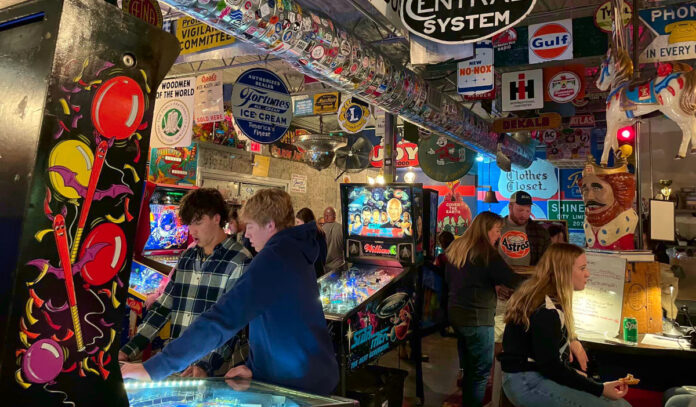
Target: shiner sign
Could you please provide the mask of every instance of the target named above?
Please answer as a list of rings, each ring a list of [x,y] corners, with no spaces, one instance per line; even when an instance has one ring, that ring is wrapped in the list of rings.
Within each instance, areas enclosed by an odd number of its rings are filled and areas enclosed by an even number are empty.
[[[455,44],[470,43],[491,37],[519,23],[531,12],[537,0],[402,0],[401,18],[404,25],[410,32],[435,42],[447,44]]]

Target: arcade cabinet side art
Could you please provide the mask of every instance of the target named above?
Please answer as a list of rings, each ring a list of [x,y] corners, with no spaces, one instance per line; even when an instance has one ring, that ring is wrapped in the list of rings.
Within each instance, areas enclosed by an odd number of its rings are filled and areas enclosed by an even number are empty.
[[[2,357],[0,393],[14,405],[69,406],[89,406],[98,401],[103,406],[128,406],[117,361],[118,337],[126,299],[137,213],[140,207],[156,89],[178,54],[179,44],[173,36],[128,15],[108,3],[85,0],[31,0],[0,11],[0,22],[25,21],[28,15],[39,15],[37,21],[44,23],[40,38],[50,42],[54,51],[29,62],[37,66],[50,66],[43,81],[34,82],[35,91],[47,96],[35,106],[43,110],[40,131],[30,135],[35,141],[25,203],[12,279],[12,295]],[[23,68],[0,66],[5,87],[12,86],[6,74]],[[0,29],[0,40],[14,28]],[[18,101],[4,99],[0,104],[12,104]]]

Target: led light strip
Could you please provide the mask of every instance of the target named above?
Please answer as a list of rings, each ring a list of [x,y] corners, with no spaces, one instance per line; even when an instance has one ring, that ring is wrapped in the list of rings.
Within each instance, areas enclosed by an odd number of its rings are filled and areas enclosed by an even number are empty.
[[[203,380],[187,380],[173,379],[175,380],[158,381],[146,382],[136,381],[132,381],[124,382],[124,388],[127,390],[139,389],[154,388],[182,387],[195,387],[201,385],[206,382]]]

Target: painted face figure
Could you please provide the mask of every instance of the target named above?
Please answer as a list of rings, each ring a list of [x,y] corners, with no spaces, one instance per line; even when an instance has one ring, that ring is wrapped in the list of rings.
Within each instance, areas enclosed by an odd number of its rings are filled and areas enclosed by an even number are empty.
[[[615,201],[613,190],[610,184],[596,175],[588,175],[583,178],[583,181],[581,191],[585,205],[586,211],[588,215],[599,215],[611,208]]]
[[[370,220],[371,212],[369,208],[364,208],[362,214],[362,222],[363,226],[367,226],[368,225]]]
[[[393,198],[388,202],[387,211],[389,216],[389,220],[393,223],[395,223],[399,221],[401,217],[402,211],[402,205],[399,199]]]

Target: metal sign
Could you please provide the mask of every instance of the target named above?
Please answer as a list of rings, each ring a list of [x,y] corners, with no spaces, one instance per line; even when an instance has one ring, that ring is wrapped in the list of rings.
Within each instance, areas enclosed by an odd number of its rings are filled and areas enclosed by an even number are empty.
[[[544,113],[539,116],[526,118],[504,118],[496,119],[493,124],[493,131],[500,133],[539,130],[555,128],[560,127],[562,119],[558,113]]]
[[[360,132],[366,125],[370,114],[369,108],[365,105],[354,102],[352,98],[348,98],[342,103],[338,113],[338,122],[341,128],[348,133],[353,134]]]
[[[608,0],[596,8],[594,15],[594,23],[600,30],[606,33],[611,33],[612,31],[613,20],[612,1]],[[632,18],[632,7],[625,1],[623,1],[623,25],[627,26],[630,22]]]
[[[236,38],[221,31],[217,30],[202,22],[189,17],[184,17],[177,20],[176,25],[176,36],[179,41],[181,49],[181,54],[187,54],[215,48],[234,43]]]
[[[272,143],[280,139],[288,129],[292,120],[291,97],[287,88],[281,78],[271,71],[261,68],[249,69],[241,75],[234,84],[231,101],[234,120],[241,131],[251,140],[265,144]]]
[[[593,114],[584,114],[582,115],[577,115],[570,118],[569,127],[595,127],[595,119]]]
[[[656,37],[646,48],[640,56],[640,63],[669,61],[696,58],[696,6],[692,4],[683,4],[678,6],[670,6],[653,9],[639,10],[639,17],[648,27]]]
[[[162,81],[157,91],[157,97],[154,108],[153,125],[150,147],[187,147],[191,144],[194,107],[195,77],[184,77],[186,78],[171,79]]]
[[[544,103],[543,86],[543,69],[532,70],[504,73],[502,75],[502,103],[503,111],[509,111],[533,109],[542,108]]]
[[[322,114],[333,113],[337,112],[339,103],[339,92],[330,92],[328,93],[319,93],[314,95],[313,100],[313,112],[315,115]]]
[[[419,167],[418,154],[418,145],[410,142],[402,142],[396,145],[396,168],[413,167]],[[375,145],[370,155],[371,166],[380,168],[383,166],[384,152],[384,147],[381,145]]]
[[[475,44],[475,57],[469,60],[458,63],[458,80],[457,82],[459,94],[476,94],[489,92],[494,89],[494,71],[493,67],[494,59],[493,43],[489,40],[485,40]]]
[[[152,25],[162,28],[163,22],[163,16],[157,0],[123,0],[122,8],[125,12],[138,18]]]
[[[519,23],[531,12],[537,0],[520,0],[512,2],[487,2],[437,1],[425,2],[421,0],[402,0],[401,20],[405,27],[412,33],[438,43],[453,44],[473,43],[493,36]]]
[[[294,107],[293,112],[294,116],[312,116],[314,109],[314,99],[310,97],[305,99],[298,99],[294,101]]]
[[[473,166],[475,159],[476,153],[467,149],[463,146],[455,143],[443,136],[432,136],[427,139],[420,139],[418,151],[418,159],[423,172],[429,177],[434,180],[442,182],[448,182],[458,180],[468,173]]]
[[[553,101],[559,103],[566,103],[578,99],[582,99],[585,95],[585,67],[580,64],[570,64],[572,65],[557,66],[544,68],[544,81],[545,101]]]
[[[539,24],[530,25],[528,30],[529,40],[529,64],[544,62],[554,60],[565,60],[573,58],[573,40],[572,19],[566,19],[557,21]]]

